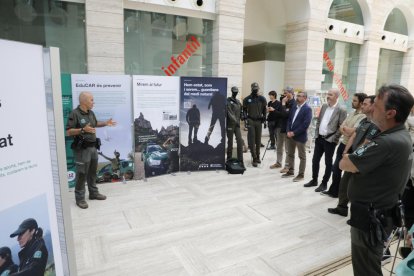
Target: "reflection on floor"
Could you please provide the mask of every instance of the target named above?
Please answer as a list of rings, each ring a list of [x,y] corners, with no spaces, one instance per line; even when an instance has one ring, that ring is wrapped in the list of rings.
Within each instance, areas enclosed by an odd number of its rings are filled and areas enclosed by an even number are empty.
[[[350,240],[349,227],[346,223],[347,218],[329,214],[327,208],[336,206],[337,200],[316,193],[313,188],[304,188],[303,184],[310,179],[312,154],[308,153],[305,180],[301,182],[292,182],[292,178],[282,178],[278,170],[272,170],[268,167],[275,162],[275,150],[269,150],[258,168],[253,169],[248,152],[244,156],[247,169],[244,175],[230,175],[223,171],[195,172],[161,176],[126,183],[111,183],[99,185],[100,191],[108,196],[107,201],[88,201],[89,209],[81,210],[72,203],[72,213],[76,256],[79,275],[249,275],[302,275],[336,261],[348,262],[350,253]],[[330,275],[351,275],[349,271],[344,273]]]

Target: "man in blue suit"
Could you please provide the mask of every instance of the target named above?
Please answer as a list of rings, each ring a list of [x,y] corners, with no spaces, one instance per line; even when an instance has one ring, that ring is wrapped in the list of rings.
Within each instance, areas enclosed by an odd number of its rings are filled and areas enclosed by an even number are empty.
[[[308,137],[307,136],[307,131],[311,122],[312,116],[312,111],[308,104],[306,103],[307,99],[307,92],[299,92],[296,98],[297,104],[290,111],[288,120],[287,125],[287,162],[289,166],[289,170],[281,177],[290,177],[294,176],[295,149],[298,148],[298,153],[300,161],[299,170],[299,174],[292,180],[295,182],[300,181],[304,179],[304,173],[306,166],[306,150],[305,148]]]

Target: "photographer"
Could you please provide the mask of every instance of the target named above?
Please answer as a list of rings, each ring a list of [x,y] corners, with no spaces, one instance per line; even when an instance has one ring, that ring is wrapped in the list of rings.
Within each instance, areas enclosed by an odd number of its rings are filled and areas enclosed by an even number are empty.
[[[380,87],[375,101],[372,120],[381,132],[368,143],[358,148],[351,154],[345,154],[340,162],[340,168],[344,171],[351,172],[348,189],[348,196],[351,203],[351,244],[352,260],[354,275],[382,275],[381,266],[381,259],[383,255],[383,243],[387,238],[387,233],[393,225],[392,221],[394,216],[396,206],[401,196],[410,175],[412,160],[412,142],[410,136],[404,126],[407,117],[414,104],[414,98],[407,89],[399,85],[390,85]]]
[[[76,166],[75,191],[75,197],[77,206],[83,209],[89,208],[85,200],[85,181],[87,182],[89,193],[89,199],[94,200],[105,200],[106,196],[99,193],[96,183],[96,175],[98,160],[98,156],[97,149],[100,145],[100,141],[96,136],[96,127],[113,126],[117,123],[111,119],[105,122],[97,121],[94,113],[92,110],[94,103],[93,95],[88,92],[82,92],[79,96],[79,106],[70,113],[66,127],[66,136],[74,136],[74,141],[72,145],[72,149],[74,154]]]

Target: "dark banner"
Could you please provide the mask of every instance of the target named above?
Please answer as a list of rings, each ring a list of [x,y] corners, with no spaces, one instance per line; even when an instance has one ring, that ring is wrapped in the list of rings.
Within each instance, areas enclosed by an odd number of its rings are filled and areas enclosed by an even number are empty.
[[[180,82],[181,101],[180,102],[180,119],[181,123],[180,132],[180,171],[188,171],[224,169],[225,155],[225,122],[226,114],[227,78],[181,77]]]

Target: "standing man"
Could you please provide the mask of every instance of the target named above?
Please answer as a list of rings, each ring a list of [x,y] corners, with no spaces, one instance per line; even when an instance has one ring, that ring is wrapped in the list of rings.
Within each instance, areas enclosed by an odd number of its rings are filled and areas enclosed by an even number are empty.
[[[74,154],[76,166],[75,191],[75,197],[77,206],[83,209],[89,208],[85,200],[85,181],[87,182],[90,200],[105,200],[106,196],[99,193],[96,183],[95,184],[98,159],[97,147],[99,147],[96,136],[96,127],[113,126],[117,123],[111,119],[105,122],[97,121],[94,113],[92,110],[94,103],[93,95],[88,92],[81,92],[79,96],[79,106],[71,112],[68,119],[66,127],[66,136],[74,136],[74,141],[72,144],[72,149]]]
[[[186,114],[186,120],[189,126],[188,141],[188,145],[189,145],[196,142],[197,140],[197,136],[198,130],[200,123],[200,112],[196,105],[197,104],[193,104],[192,108],[189,109]],[[194,129],[194,139],[192,139],[192,133]]]
[[[321,186],[327,186],[327,183],[331,175],[333,160],[333,156],[340,137],[341,136],[340,127],[347,115],[346,110],[339,106],[338,99],[341,92],[337,89],[330,89],[327,94],[327,104],[323,104],[317,122],[315,130],[315,143],[312,161],[312,179],[303,187],[308,187],[317,186],[320,163],[322,156],[325,155],[325,172],[322,181]]]
[[[282,117],[281,107],[281,103],[277,100],[277,94],[275,91],[271,91],[268,93],[270,100],[267,105],[268,117],[267,115],[268,126],[270,141],[270,145],[267,149],[276,149],[275,145],[277,138],[277,133],[280,133],[280,121]]]
[[[227,148],[227,159],[232,158],[233,142],[233,134],[236,138],[237,148],[237,160],[243,164],[243,142],[240,129],[240,123],[242,108],[240,101],[236,98],[239,91],[237,87],[234,86],[231,88],[232,96],[227,98],[227,139],[228,143]]]
[[[345,154],[340,163],[340,169],[351,173],[348,189],[348,196],[351,203],[351,247],[353,270],[355,276],[376,275],[382,275],[381,266],[381,260],[383,253],[383,242],[387,238],[387,234],[379,236],[375,234],[385,228],[385,232],[391,225],[381,225],[380,221],[384,222],[392,221],[391,215],[401,196],[409,177],[412,163],[412,142],[409,134],[405,128],[404,124],[414,104],[414,98],[406,88],[399,85],[389,85],[380,87],[375,99],[372,122],[377,125],[381,132],[378,136],[374,137],[371,142],[360,147],[351,154]]]
[[[344,154],[351,153],[357,149],[360,146],[368,143],[380,132],[377,126],[373,124],[371,120],[373,111],[373,107],[375,96],[371,95],[364,99],[362,107],[362,113],[366,115],[366,117],[360,123],[355,132],[351,137],[348,142],[344,151]],[[348,187],[348,183],[351,173],[345,171],[342,176],[339,184],[338,203],[336,208],[328,208],[328,213],[335,214],[346,217],[348,214],[348,202],[349,202],[347,194]]]
[[[259,91],[259,84],[255,82],[251,84],[251,94],[245,98],[243,102],[243,106],[244,116],[247,117],[248,139],[249,146],[253,160],[252,165],[256,168],[258,163],[261,163],[260,158],[261,137],[262,127],[262,123],[264,123],[266,118],[266,108],[267,104],[266,100],[262,95],[258,95]]]
[[[307,92],[299,92],[296,98],[297,105],[291,110],[288,121],[287,126],[287,157],[289,169],[282,177],[290,177],[294,175],[295,160],[294,159],[296,146],[298,149],[298,153],[300,161],[299,170],[299,174],[292,180],[295,182],[303,180],[304,176],[304,172],[306,167],[306,153],[307,131],[311,122],[312,116],[312,111],[306,102],[307,100]]]
[[[326,191],[327,185],[321,185],[315,189],[315,192],[321,192],[322,195],[326,195],[334,198],[338,197],[339,184],[341,179],[342,172],[339,167],[339,163],[342,157],[345,148],[348,143],[349,138],[355,133],[356,127],[359,125],[360,121],[366,117],[361,110],[363,101],[368,96],[364,93],[355,93],[352,100],[352,108],[355,109],[355,112],[347,117],[342,124],[340,128],[342,134],[341,141],[337,149],[335,161],[332,168],[332,183],[328,191]]]
[[[286,133],[287,123],[290,111],[296,104],[294,97],[294,91],[292,87],[286,85],[284,92],[283,98],[281,98],[281,111],[282,117],[280,123],[281,129],[280,127],[280,132],[277,132],[277,136],[276,138],[277,142],[276,151],[277,156],[276,163],[270,166],[271,169],[278,168],[282,167],[282,160],[284,151],[286,152],[285,163],[284,168],[279,173],[285,173],[289,171],[287,160],[288,159],[287,154],[286,138],[287,139]]]

